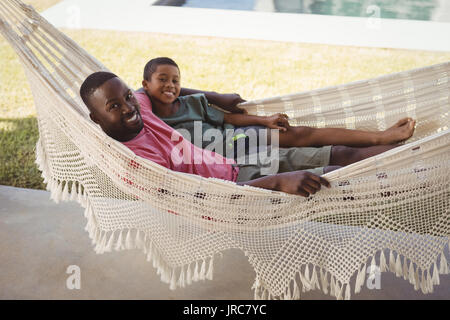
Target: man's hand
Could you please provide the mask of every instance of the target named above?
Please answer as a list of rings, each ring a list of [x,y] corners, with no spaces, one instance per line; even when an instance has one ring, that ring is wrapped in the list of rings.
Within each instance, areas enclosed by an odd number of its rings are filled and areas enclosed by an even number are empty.
[[[278,129],[284,132],[288,130],[286,129],[289,128],[288,116],[285,114],[278,113],[270,116],[264,117],[263,124],[265,126],[272,129]]]
[[[283,173],[273,176],[276,180],[276,182],[274,190],[280,191],[292,194],[300,195],[306,197],[312,194],[314,194],[321,189],[321,185],[331,188],[329,182],[325,179],[319,176],[307,171],[295,171],[291,172]]]

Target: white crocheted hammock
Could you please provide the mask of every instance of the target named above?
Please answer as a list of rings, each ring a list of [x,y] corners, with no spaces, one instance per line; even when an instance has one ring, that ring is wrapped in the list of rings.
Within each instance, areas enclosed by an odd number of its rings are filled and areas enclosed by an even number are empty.
[[[298,299],[305,290],[319,289],[336,297],[349,299],[353,292],[358,292],[365,283],[366,266],[375,265],[382,271],[390,271],[410,282],[416,289],[428,294],[439,281],[439,275],[449,273],[445,256],[449,240],[449,210],[450,134],[449,127],[450,62],[368,80],[285,96],[249,102],[244,105],[250,113],[261,115],[282,112],[288,113],[292,125],[357,128],[367,130],[384,130],[400,118],[407,116],[417,119],[417,130],[408,144],[325,175],[333,187],[308,198],[300,197],[172,171],[137,156],[120,143],[108,137],[88,116],[88,112],[78,94],[80,83],[92,72],[107,68],[47,22],[29,6],[15,0],[1,0],[0,5],[0,30],[19,55],[29,79],[37,110],[40,136],[36,147],[37,163],[54,200],[76,200],[86,208],[87,230],[97,253],[136,248],[141,249],[170,288],[183,287],[194,281],[213,278],[213,258],[228,248],[239,248],[245,253],[256,274],[254,288],[255,298]]]

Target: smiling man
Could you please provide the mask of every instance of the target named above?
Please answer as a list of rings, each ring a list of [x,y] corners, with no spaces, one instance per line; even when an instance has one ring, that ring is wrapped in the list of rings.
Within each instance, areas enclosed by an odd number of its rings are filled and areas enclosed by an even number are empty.
[[[88,87],[89,82],[84,82],[80,90],[81,97],[90,111],[90,116],[91,120],[100,125],[104,132],[116,140],[123,142],[128,141],[136,137],[142,129],[144,125],[140,111],[140,106],[131,89],[127,87],[122,81],[113,74],[103,73],[98,73],[90,79],[92,83],[100,83],[105,84],[100,90],[94,86]]]

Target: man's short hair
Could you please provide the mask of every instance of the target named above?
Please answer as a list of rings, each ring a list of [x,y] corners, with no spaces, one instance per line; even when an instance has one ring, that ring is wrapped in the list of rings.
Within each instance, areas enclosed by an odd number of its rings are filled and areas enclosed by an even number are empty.
[[[179,69],[178,65],[175,62],[175,61],[170,58],[166,57],[157,57],[159,58],[150,59],[152,60],[148,61],[144,68],[143,77],[143,79],[148,81],[150,80],[152,75],[156,70],[159,65],[171,65],[176,67]]]
[[[93,73],[86,78],[82,84],[80,88],[80,95],[83,101],[90,110],[91,108],[89,102],[90,97],[95,91],[98,88],[107,81],[113,78],[117,77],[114,73],[101,71]]]

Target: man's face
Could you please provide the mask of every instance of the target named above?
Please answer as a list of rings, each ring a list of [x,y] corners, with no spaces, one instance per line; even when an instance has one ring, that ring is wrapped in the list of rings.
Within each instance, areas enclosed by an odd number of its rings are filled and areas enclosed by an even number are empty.
[[[143,80],[143,86],[147,93],[155,100],[164,104],[170,104],[174,102],[179,95],[181,89],[180,80],[180,76],[179,71],[177,67],[172,65],[158,65],[155,71],[152,75],[150,81]]]
[[[140,106],[133,93],[119,78],[112,78],[99,87],[94,92],[89,98],[89,102],[92,108],[90,116],[92,120],[100,125],[105,133],[111,137],[121,142],[133,139],[143,128],[143,121],[139,110]]]

